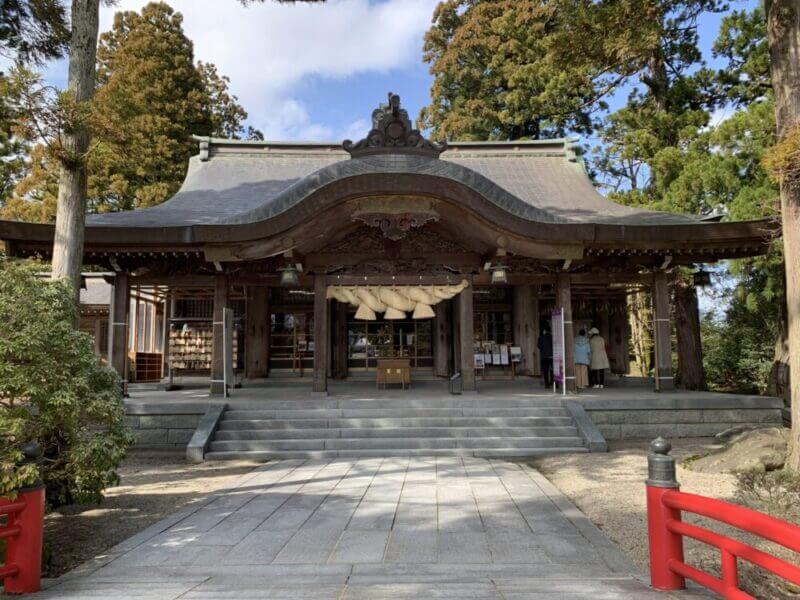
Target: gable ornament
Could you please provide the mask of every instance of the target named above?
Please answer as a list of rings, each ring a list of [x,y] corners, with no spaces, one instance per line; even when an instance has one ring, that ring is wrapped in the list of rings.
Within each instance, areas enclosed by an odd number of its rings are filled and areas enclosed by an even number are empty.
[[[381,104],[372,112],[372,128],[366,137],[356,142],[349,140],[344,140],[343,147],[353,158],[369,155],[390,153],[397,154],[403,153],[421,155],[436,158],[448,147],[445,142],[434,142],[425,138],[418,129],[413,128],[407,110],[400,108],[400,96],[389,92],[387,104]]]

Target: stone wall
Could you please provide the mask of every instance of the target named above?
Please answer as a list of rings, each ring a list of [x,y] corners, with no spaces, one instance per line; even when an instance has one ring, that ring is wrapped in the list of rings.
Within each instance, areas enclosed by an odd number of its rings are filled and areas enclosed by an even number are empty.
[[[126,423],[130,427],[135,440],[133,448],[138,449],[150,449],[184,451],[206,409],[204,406],[166,404],[162,405],[134,405],[126,403]]]
[[[779,399],[754,396],[725,397],[721,395],[709,394],[705,397],[677,397],[665,393],[663,398],[647,399],[639,401],[595,399],[583,401],[586,412],[607,440],[642,439],[652,439],[659,436],[670,437],[709,437],[734,426],[763,426],[780,424],[782,403]]]

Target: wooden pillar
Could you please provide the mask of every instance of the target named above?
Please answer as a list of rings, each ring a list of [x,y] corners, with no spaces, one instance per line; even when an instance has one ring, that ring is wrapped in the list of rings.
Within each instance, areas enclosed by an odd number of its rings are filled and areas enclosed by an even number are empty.
[[[459,325],[459,340],[460,368],[464,391],[475,391],[476,385],[474,363],[474,326],[473,303],[473,292],[472,281],[469,286],[456,297]]]
[[[531,284],[515,285],[512,291],[512,316],[514,345],[521,347],[522,357],[521,361],[517,366],[517,373],[532,376],[538,374],[539,368],[537,341],[539,332],[538,295],[538,289]]]
[[[433,371],[435,376],[446,377],[450,375],[450,349],[452,342],[451,306],[449,301],[442,301],[434,306],[435,316],[432,323],[433,331],[432,339],[433,349]]]
[[[609,319],[609,323],[610,331],[608,341],[611,348],[612,372],[622,375],[630,372],[629,355],[630,350],[629,345],[629,329],[628,304],[624,296],[623,298],[612,300],[610,304],[612,313]]]
[[[327,376],[329,343],[328,342],[328,302],[326,298],[326,292],[327,288],[325,275],[316,275],[314,281],[314,345],[313,368],[313,379],[312,392],[327,394]]]
[[[252,286],[248,288],[246,314],[246,324],[244,344],[245,368],[245,378],[263,378],[267,376],[268,370],[268,358],[269,351],[268,347],[269,329],[268,317],[269,313],[269,289],[264,286]]]
[[[576,390],[574,354],[574,340],[575,336],[572,320],[571,287],[571,276],[567,273],[559,273],[556,278],[556,296],[555,309],[564,308],[565,366],[566,389],[571,392]]]
[[[127,355],[128,345],[128,327],[130,300],[129,296],[130,290],[129,277],[127,273],[120,272],[115,275],[112,291],[110,308],[108,333],[109,337],[108,344],[108,364],[118,372],[123,382],[123,391],[127,392],[128,372],[128,359]]]
[[[345,379],[348,375],[348,358],[349,348],[347,314],[348,304],[334,300],[332,303],[332,322],[331,326],[332,336],[332,355],[333,377],[337,379]]]
[[[216,274],[215,279],[212,327],[212,359],[210,393],[224,393],[224,337],[223,314],[224,309],[228,307],[228,280],[225,274]]]
[[[450,337],[451,341],[451,349],[448,363],[450,375],[460,371],[461,359],[461,345],[460,341],[461,337],[460,318],[457,303],[457,298],[452,298],[448,300],[451,325],[451,333]]]
[[[598,327],[600,334],[608,344],[610,340],[610,319],[609,315],[610,305],[609,299],[607,294],[603,294],[598,312]]]
[[[172,298],[172,291],[168,288],[166,288],[163,306],[162,355],[162,378],[166,377],[168,373],[169,367],[170,341],[170,320],[172,316],[171,312]]]
[[[669,290],[667,275],[664,271],[656,271],[653,275],[652,298],[654,319],[655,373],[655,389],[659,391],[666,391],[674,389],[674,382],[672,368],[671,332]]]

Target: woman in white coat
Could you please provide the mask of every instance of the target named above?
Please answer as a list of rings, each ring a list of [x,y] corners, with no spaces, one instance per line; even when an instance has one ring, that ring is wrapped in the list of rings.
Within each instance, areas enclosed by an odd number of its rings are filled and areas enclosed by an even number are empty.
[[[605,372],[610,366],[605,346],[605,342],[597,328],[593,328],[589,331],[590,337],[589,343],[591,351],[590,370],[590,382],[594,388],[604,388],[604,376]]]

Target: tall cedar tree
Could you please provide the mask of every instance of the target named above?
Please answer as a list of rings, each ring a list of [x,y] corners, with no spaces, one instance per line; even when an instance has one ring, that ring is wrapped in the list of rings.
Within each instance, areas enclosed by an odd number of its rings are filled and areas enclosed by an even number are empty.
[[[422,111],[422,125],[432,127],[435,137],[508,139],[549,137],[569,131],[586,132],[592,128],[591,111],[604,108],[603,99],[633,79],[641,80],[645,90],[633,92],[626,107],[611,116],[601,131],[605,147],[597,166],[606,179],[618,180],[616,199],[629,203],[648,204],[654,201],[658,183],[651,163],[658,151],[678,144],[684,131],[695,131],[709,121],[706,108],[714,96],[711,71],[696,68],[702,60],[697,41],[697,18],[705,12],[722,10],[722,0],[619,0],[611,3],[586,0],[527,1],[483,0],[446,0],[437,6],[433,25],[426,36],[425,50],[434,78],[431,105]],[[682,383],[696,389],[704,386],[696,292],[692,286],[676,285],[679,331]]]
[[[625,0],[598,3],[591,0],[564,0],[560,3],[566,25],[552,37],[556,59],[561,66],[583,64],[586,71],[595,73],[595,88],[601,97],[636,77],[644,86],[632,92],[625,107],[610,115],[600,132],[603,145],[596,167],[615,187],[613,198],[627,204],[652,205],[658,201],[669,181],[661,178],[673,174],[659,171],[655,164],[661,151],[678,147],[709,121],[708,110],[717,100],[712,71],[702,67],[702,58],[698,44],[697,21],[702,13],[722,11],[724,4],[718,0]],[[705,388],[696,290],[685,275],[677,278],[673,288],[678,347],[678,370],[682,385],[690,389]],[[666,209],[681,210],[663,205]]]
[[[232,137],[257,137],[261,133],[244,129],[242,122],[248,115],[227,88],[228,78],[220,75],[212,64],[204,63],[193,66],[192,44],[182,32],[180,15],[164,4],[149,4],[140,14],[133,12],[117,13],[112,30],[102,36],[98,53],[98,87],[93,104],[94,150],[88,158],[88,212],[103,212],[147,206],[162,202],[176,191],[183,179],[188,158],[197,151],[190,134]],[[52,221],[55,214],[57,187],[57,167],[43,147],[36,146],[29,157],[29,175],[15,187],[15,195],[0,212],[1,217],[33,221]]]
[[[796,0],[765,0],[771,73],[775,102],[775,110],[778,145],[784,152],[783,168],[777,171],[780,186],[786,278],[786,294],[789,342],[792,429],[791,437],[792,447],[787,463],[787,468],[800,472],[800,8]]]
[[[90,146],[90,131],[85,119],[80,119],[63,133],[62,150],[59,157],[59,169],[58,194],[51,268],[51,277],[55,280],[69,280],[76,306],[79,302],[81,271],[84,243],[86,202],[88,178],[87,162]],[[99,0],[72,0],[71,11],[71,31],[69,47],[68,82],[66,96],[81,113],[85,114],[93,95],[95,86],[97,41],[99,29]]]
[[[79,124],[65,134],[65,158],[61,159],[57,210],[51,271],[53,279],[68,279],[72,285],[76,305],[79,300],[80,278],[83,250],[87,193],[87,162],[91,141],[88,127],[84,124]],[[95,85],[95,67],[99,21],[99,0],[71,0],[71,32],[69,50],[68,85],[67,94],[76,105],[82,107],[92,99]],[[250,0],[240,0],[244,5]],[[110,4],[114,0],[105,0]]]
[[[586,108],[593,91],[591,79],[585,70],[566,66],[555,75],[547,44],[549,33],[559,26],[559,12],[553,3],[542,0],[446,0],[438,5],[433,16],[433,24],[425,36],[424,59],[431,64],[430,70],[434,77],[431,93],[432,103],[421,111],[420,125],[431,130],[434,138],[463,140],[486,139],[508,140],[550,138],[565,135],[566,131],[588,132],[591,128],[591,117]]]
[[[98,83],[93,110],[99,146],[90,159],[91,180],[89,207],[98,211],[121,210],[158,204],[176,192],[184,176],[188,159],[197,150],[190,134],[209,135],[212,130],[211,107],[202,76],[194,64],[193,44],[182,30],[183,17],[165,3],[155,2],[145,6],[140,13],[129,11],[116,13],[111,30],[101,36],[97,52]]]

